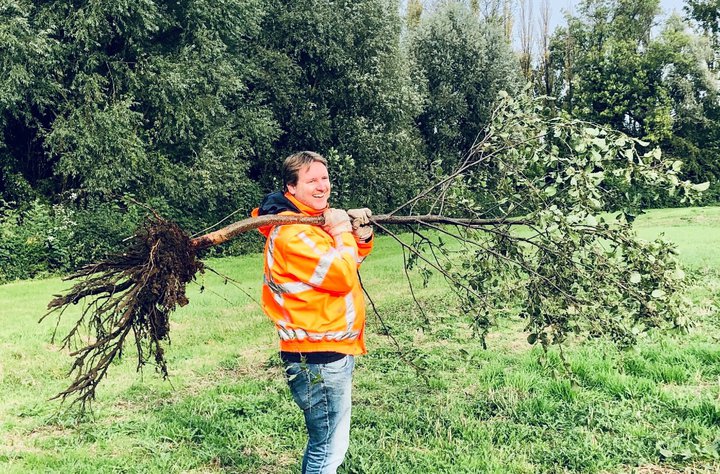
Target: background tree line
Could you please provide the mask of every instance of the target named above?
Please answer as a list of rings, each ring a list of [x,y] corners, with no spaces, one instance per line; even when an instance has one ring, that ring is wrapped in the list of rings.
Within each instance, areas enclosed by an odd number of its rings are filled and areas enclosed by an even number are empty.
[[[718,1],[688,0],[684,18],[672,17],[657,27],[660,0],[584,0],[563,27],[549,32],[547,3],[537,15],[526,0],[417,1],[233,0],[130,1],[126,0],[4,0],[0,10],[0,281],[51,271],[66,271],[118,248],[146,212],[133,201],[145,203],[194,233],[234,212],[243,217],[269,191],[276,189],[281,158],[303,148],[325,153],[332,165],[336,206],[365,205],[382,212],[406,200],[439,174],[449,172],[464,156],[489,119],[499,91],[547,95],[548,115],[566,113],[618,129],[684,161],[686,178],[711,182],[716,202],[720,140],[718,89]],[[648,202],[669,205],[646,189],[627,190]],[[252,247],[252,237],[223,249],[232,252]],[[513,31],[519,31],[520,42],[514,42]]]

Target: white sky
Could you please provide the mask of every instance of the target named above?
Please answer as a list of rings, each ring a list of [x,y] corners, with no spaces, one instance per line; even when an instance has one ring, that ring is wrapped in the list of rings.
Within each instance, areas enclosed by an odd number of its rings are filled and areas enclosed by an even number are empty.
[[[570,10],[580,2],[577,0],[548,0],[551,16],[551,26],[550,30],[553,31],[556,26],[560,24],[565,24],[564,12]],[[685,3],[683,0],[661,0],[660,2],[665,18],[674,11],[681,15],[683,14],[682,8]],[[531,0],[533,4],[532,7],[535,11],[534,15],[538,15],[542,4],[542,0]]]
[[[574,12],[576,4],[579,4],[580,0],[548,0],[550,12],[550,32],[552,33],[558,25],[565,25],[565,12],[568,11]],[[660,5],[662,12],[661,16],[657,18],[658,25],[661,25],[664,21],[672,12],[676,12],[682,16],[684,11],[682,9],[685,4],[685,0],[660,0]],[[531,4],[531,13],[534,20],[532,22],[533,36],[537,41],[537,36],[539,32],[539,21],[543,0],[528,0]],[[516,48],[519,44],[520,33],[518,27],[518,2],[514,0],[513,4],[515,9],[515,22],[513,36],[513,42]],[[407,0],[402,0],[400,8],[403,12],[407,5]],[[437,0],[427,0],[424,3],[432,5],[438,3]]]

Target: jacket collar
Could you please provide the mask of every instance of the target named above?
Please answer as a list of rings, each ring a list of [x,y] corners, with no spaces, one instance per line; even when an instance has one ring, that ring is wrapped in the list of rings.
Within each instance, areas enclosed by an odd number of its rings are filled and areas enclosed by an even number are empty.
[[[285,192],[284,195],[302,214],[311,216],[315,216],[322,215],[329,206],[321,210],[317,210],[300,202],[292,195],[288,192]]]

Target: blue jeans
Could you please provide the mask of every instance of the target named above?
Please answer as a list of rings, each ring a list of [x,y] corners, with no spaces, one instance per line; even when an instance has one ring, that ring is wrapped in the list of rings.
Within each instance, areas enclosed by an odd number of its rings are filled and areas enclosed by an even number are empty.
[[[303,411],[309,438],[303,458],[302,467],[302,474],[333,474],[343,461],[349,445],[351,406],[352,375],[355,363],[353,356],[347,356],[337,361],[323,364],[316,364],[285,362],[285,370],[289,386],[295,402]]]

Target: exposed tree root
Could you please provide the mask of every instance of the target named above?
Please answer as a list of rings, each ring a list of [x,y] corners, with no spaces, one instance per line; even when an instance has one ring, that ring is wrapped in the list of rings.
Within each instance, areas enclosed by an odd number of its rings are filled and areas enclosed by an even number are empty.
[[[80,317],[63,341],[63,347],[74,349],[71,355],[76,358],[69,372],[74,378],[72,384],[53,398],[65,399],[71,396],[73,404],[80,403],[82,412],[94,398],[96,388],[107,372],[111,363],[123,354],[123,347],[129,334],[133,332],[138,358],[138,370],[151,359],[165,378],[168,374],[161,340],[169,340],[169,314],[177,307],[188,303],[184,288],[203,267],[190,238],[175,224],[156,216],[148,220],[133,237],[125,253],[112,256],[101,262],[85,266],[65,279],[80,280],[64,295],[57,295],[48,305],[49,312],[43,318],[57,311],[61,314],[69,306],[88,298]],[[79,344],[82,330],[86,325],[94,340]]]

